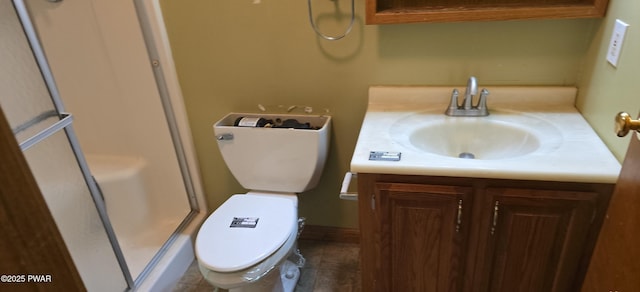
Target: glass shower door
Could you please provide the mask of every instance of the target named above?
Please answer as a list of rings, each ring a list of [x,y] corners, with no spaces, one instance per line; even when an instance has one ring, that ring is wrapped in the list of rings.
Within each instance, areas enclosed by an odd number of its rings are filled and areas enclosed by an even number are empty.
[[[26,13],[20,3],[12,4],[11,0],[0,0],[0,94],[0,104],[18,141],[57,225],[86,288],[90,291],[125,291],[133,284],[104,208],[104,203],[90,174],[76,140],[72,127],[73,116],[64,112],[58,97],[56,88],[30,23],[26,18],[19,18],[20,13]]]

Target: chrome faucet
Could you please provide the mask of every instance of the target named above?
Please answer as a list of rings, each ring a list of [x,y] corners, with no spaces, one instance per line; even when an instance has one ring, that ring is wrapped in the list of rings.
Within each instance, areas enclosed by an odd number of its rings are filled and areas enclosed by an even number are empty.
[[[477,86],[477,81],[475,77],[471,76],[468,80],[463,102],[463,107],[466,111],[467,110],[472,108],[472,102],[473,96],[475,96],[476,95],[478,91]]]
[[[459,93],[458,89],[454,89],[452,93],[450,104],[445,113],[446,115],[453,116],[469,116],[473,117],[482,116],[488,116],[489,114],[486,101],[489,91],[485,88],[481,90],[479,99],[477,104],[473,107],[473,97],[478,93],[476,77],[471,76],[468,81],[464,96],[463,104],[461,107],[458,103],[458,99]]]

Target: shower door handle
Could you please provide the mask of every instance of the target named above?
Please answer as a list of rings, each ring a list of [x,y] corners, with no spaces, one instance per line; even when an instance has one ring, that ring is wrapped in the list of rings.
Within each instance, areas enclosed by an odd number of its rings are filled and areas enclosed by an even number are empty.
[[[60,120],[41,131],[22,142],[19,145],[22,151],[29,149],[30,147],[47,138],[61,130],[62,130],[71,124],[73,120],[73,116],[69,113],[61,113],[60,115],[61,119]]]

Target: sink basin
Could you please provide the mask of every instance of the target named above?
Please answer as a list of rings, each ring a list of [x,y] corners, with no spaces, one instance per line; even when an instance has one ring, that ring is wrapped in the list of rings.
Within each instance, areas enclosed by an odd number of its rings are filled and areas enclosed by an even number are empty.
[[[418,151],[446,157],[485,160],[508,159],[542,151],[549,151],[558,147],[561,142],[561,135],[556,127],[541,119],[523,113],[503,111],[494,111],[489,117],[447,117],[438,112],[427,112],[411,115],[396,122],[390,129],[392,139],[404,146]]]
[[[576,87],[530,86],[525,87],[497,86],[489,88],[491,94],[488,99],[490,115],[483,117],[453,117],[443,114],[449,105],[453,86],[371,86],[369,92],[368,104],[351,161],[350,169],[351,173],[445,177],[455,177],[598,183],[616,183],[621,165],[575,107]]]
[[[539,139],[532,133],[524,129],[508,124],[484,120],[469,121],[463,118],[458,120],[447,120],[422,127],[417,129],[410,134],[409,139],[410,143],[418,149],[438,155],[464,158],[487,159],[501,159],[526,155],[538,149],[540,145]]]

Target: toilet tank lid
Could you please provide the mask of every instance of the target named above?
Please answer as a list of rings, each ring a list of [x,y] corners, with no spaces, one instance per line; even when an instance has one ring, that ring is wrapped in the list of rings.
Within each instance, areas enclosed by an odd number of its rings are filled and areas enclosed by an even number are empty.
[[[282,246],[294,230],[297,223],[297,212],[293,201],[285,198],[244,194],[237,194],[232,196],[213,212],[203,224],[197,236],[195,247],[197,256],[200,264],[214,271],[223,272],[232,272],[248,268],[260,262],[269,256]]]

